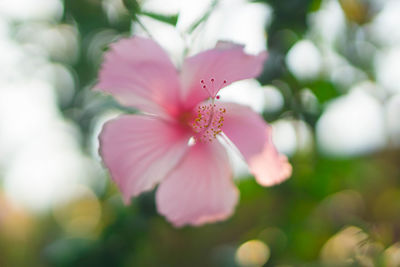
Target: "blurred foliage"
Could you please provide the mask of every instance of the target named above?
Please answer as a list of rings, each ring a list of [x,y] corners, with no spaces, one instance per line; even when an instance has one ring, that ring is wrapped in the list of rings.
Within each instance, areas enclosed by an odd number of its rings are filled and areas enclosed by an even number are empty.
[[[291,160],[294,172],[292,178],[281,185],[271,188],[262,188],[252,179],[243,179],[237,182],[241,195],[240,202],[233,217],[224,222],[198,227],[174,228],[156,213],[153,191],[132,200],[131,206],[123,206],[114,186],[110,183],[106,192],[98,196],[102,212],[100,222],[90,237],[84,237],[67,233],[52,213],[41,216],[21,213],[0,197],[0,208],[12,211],[10,221],[0,222],[0,266],[210,266],[236,266],[235,257],[236,249],[245,241],[256,239],[267,244],[271,252],[266,266],[386,266],[383,251],[400,239],[400,151],[384,151],[374,155],[350,159],[329,159],[314,150],[307,154],[296,154]],[[129,36],[131,27],[131,16],[140,11],[140,6],[135,1],[123,0],[129,11],[117,21],[110,22],[102,7],[102,0],[65,0],[62,23],[75,25],[80,34],[78,59],[69,66],[75,75],[76,89],[72,100],[60,108],[64,116],[77,123],[83,135],[82,145],[88,154],[91,128],[97,115],[110,108],[123,109],[108,97],[93,97],[94,93],[89,90],[95,83],[102,54],[110,43],[122,36]],[[285,98],[285,108],[277,114],[264,114],[268,120],[275,120],[288,112],[314,126],[321,113],[312,114],[303,109],[299,99],[299,93],[302,88],[309,88],[315,95],[322,106],[343,93],[330,79],[322,78],[301,82],[288,71],[285,61],[286,54],[293,45],[304,37],[308,29],[307,15],[319,9],[322,0],[264,0],[273,10],[274,18],[267,32],[270,57],[260,78],[261,84],[274,84],[281,90]],[[353,64],[369,73],[371,61],[356,55],[351,41],[355,38],[355,28],[370,20],[375,12],[369,2],[358,0],[341,0],[340,3],[350,23],[354,24],[346,34],[348,42],[337,45],[337,50]],[[348,233],[347,226],[354,226],[369,237],[363,242],[355,244],[359,249],[350,256],[351,260],[334,263],[325,262],[321,252],[329,240],[338,233]],[[177,15],[168,17],[153,13],[141,13],[157,20],[176,25]],[[97,46],[93,47],[95,37]]]
[[[233,217],[227,221],[197,228],[187,227],[180,229],[174,228],[156,213],[153,193],[149,193],[132,200],[131,206],[125,207],[114,199],[109,199],[103,203],[104,217],[114,218],[102,231],[97,240],[87,240],[68,238],[55,240],[46,246],[42,255],[44,261],[53,266],[236,266],[232,260],[237,246],[246,240],[257,239],[267,243],[271,250],[271,257],[266,266],[310,264],[309,266],[318,266],[320,249],[330,237],[348,225],[354,225],[371,234],[369,239],[387,246],[399,239],[400,219],[398,213],[400,198],[399,182],[400,170],[396,167],[400,162],[399,152],[389,152],[372,157],[349,160],[334,160],[312,157],[294,157],[293,164],[296,168],[293,176],[288,182],[273,188],[262,188],[252,179],[241,180],[238,184],[241,194],[241,200]],[[379,265],[379,257],[374,264]],[[367,242],[358,246],[367,246]],[[390,191],[393,196],[386,196]]]

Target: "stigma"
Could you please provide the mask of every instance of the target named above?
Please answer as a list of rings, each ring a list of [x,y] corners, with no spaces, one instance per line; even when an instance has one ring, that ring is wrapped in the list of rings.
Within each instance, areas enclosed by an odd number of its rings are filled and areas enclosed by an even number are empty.
[[[219,82],[216,81],[216,79],[212,78],[208,80],[202,80],[201,79],[200,84],[203,90],[204,89],[211,99],[219,98],[217,95],[218,91],[222,89],[223,87],[227,86],[227,80],[222,80]]]

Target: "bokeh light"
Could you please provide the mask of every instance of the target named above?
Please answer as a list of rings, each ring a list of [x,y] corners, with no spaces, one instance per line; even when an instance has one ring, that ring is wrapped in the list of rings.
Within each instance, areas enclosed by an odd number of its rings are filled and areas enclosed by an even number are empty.
[[[266,244],[259,240],[251,240],[244,243],[237,249],[235,257],[237,262],[239,266],[248,267],[252,267],[263,266],[268,260],[270,256],[270,249]]]

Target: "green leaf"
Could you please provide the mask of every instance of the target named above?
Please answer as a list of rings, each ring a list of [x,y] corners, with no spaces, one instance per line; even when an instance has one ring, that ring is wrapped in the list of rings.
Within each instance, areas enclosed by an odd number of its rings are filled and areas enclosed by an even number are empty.
[[[158,14],[150,12],[143,11],[139,14],[152,18],[161,22],[163,22],[169,24],[173,26],[176,26],[178,19],[179,14],[171,15],[166,15]]]
[[[308,86],[316,96],[317,98],[322,104],[339,96],[340,96],[340,94],[333,83],[329,81],[321,80],[313,82],[313,83],[308,85]]]
[[[321,6],[322,2],[322,0],[313,0],[310,5],[310,9],[309,7],[310,12],[314,12],[319,10]]]
[[[123,0],[123,3],[124,5],[128,10],[133,20],[136,20],[136,17],[139,12],[140,14],[140,7],[137,1],[135,0]]]

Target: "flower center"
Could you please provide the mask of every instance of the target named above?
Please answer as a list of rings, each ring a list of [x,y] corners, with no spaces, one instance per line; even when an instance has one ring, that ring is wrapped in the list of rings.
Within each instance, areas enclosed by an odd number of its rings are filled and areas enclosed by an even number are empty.
[[[217,135],[221,133],[223,125],[224,119],[224,115],[226,112],[226,108],[221,105],[214,102],[221,97],[217,95],[218,91],[227,84],[227,80],[223,80],[217,83],[215,79],[212,78],[207,81],[201,80],[200,83],[202,88],[207,92],[209,96],[209,100],[197,106],[195,110],[187,111],[183,112],[179,115],[178,120],[182,125],[189,126],[193,132],[193,142],[210,142],[216,139]]]
[[[194,132],[196,133],[194,137],[196,141],[201,142],[210,142],[214,140],[219,133],[221,133],[224,120],[224,114],[226,113],[226,109],[223,107],[219,107],[214,103],[214,99],[212,99],[212,103],[198,106],[196,116],[193,121],[191,126]]]

